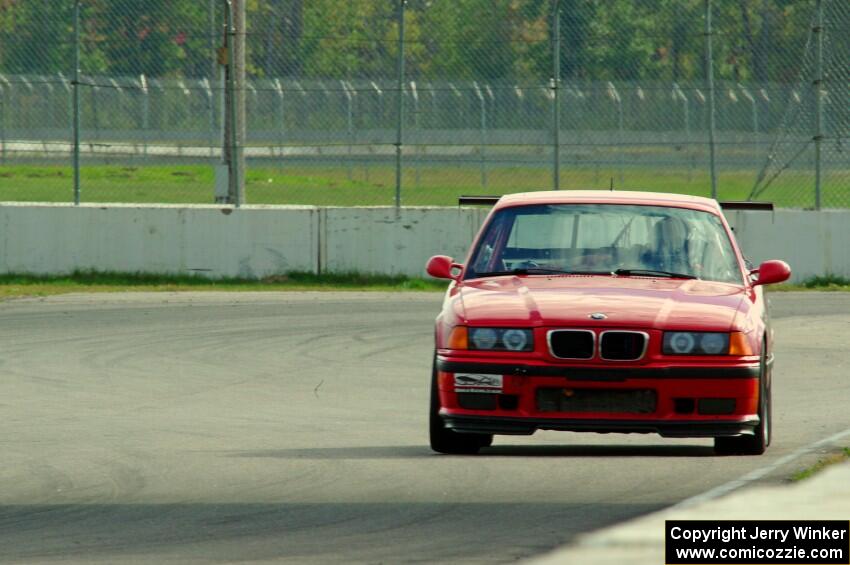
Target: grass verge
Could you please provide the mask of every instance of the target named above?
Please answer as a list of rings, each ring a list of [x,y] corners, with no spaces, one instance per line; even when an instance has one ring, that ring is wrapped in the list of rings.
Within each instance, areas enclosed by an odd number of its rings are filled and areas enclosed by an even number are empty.
[[[850,279],[834,275],[828,275],[824,276],[819,276],[811,278],[799,284],[785,284],[772,286],[770,291],[802,291],[806,290],[833,291],[845,292],[850,291]]]
[[[395,195],[395,168],[382,164],[370,163],[364,166],[303,166],[283,164],[279,167],[251,166],[246,172],[246,197],[249,204],[304,204],[324,206],[392,205]],[[92,164],[81,167],[82,202],[147,203],[213,203],[214,169],[206,165],[96,165]],[[542,189],[552,185],[551,172],[546,166],[506,166],[494,163],[488,167],[486,188],[478,166],[433,165],[418,167],[408,163],[403,170],[402,204],[410,206],[456,206],[459,194],[500,194]],[[6,164],[0,172],[0,201],[70,202],[73,198],[72,188],[73,170],[65,165]],[[616,188],[708,196],[711,192],[711,177],[702,169],[633,167],[626,170]],[[763,196],[780,206],[811,207],[813,203],[808,173],[787,172]],[[617,169],[565,164],[562,170],[561,186],[566,189],[581,188],[608,189],[612,178],[621,177]],[[719,192],[721,199],[740,200],[748,198],[755,179],[755,170],[721,170]],[[846,206],[850,200],[845,187],[836,184],[824,186],[824,207]]]
[[[85,272],[76,272],[66,276],[43,276],[24,274],[0,275],[0,299],[19,297],[46,296],[73,293],[116,292],[217,291],[413,291],[444,291],[447,285],[443,281],[397,276],[368,275],[353,273],[318,275],[310,273],[296,272],[255,280],[234,278],[210,279],[192,275],[161,275]]]
[[[820,459],[813,465],[796,473],[791,477],[791,481],[798,482],[809,478],[831,465],[842,463],[850,459],[850,447],[845,447],[842,451]]]
[[[318,275],[304,272],[296,272],[264,278],[259,280],[234,278],[210,279],[195,275],[169,275],[96,272],[77,272],[64,276],[43,276],[27,274],[0,275],[0,299],[31,296],[46,296],[73,293],[117,292],[212,291],[419,291],[443,292],[447,286],[446,282],[433,279],[347,273]],[[772,286],[771,291],[850,291],[850,279],[833,276],[813,278],[801,284],[793,285],[786,284]]]

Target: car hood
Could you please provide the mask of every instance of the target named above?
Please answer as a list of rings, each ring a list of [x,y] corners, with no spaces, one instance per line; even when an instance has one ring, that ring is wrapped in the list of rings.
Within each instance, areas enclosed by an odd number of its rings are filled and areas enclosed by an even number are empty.
[[[505,276],[466,281],[456,288],[460,316],[470,325],[505,325],[623,327],[665,329],[708,329],[727,331],[735,327],[736,320],[746,307],[744,286],[740,285],[694,280],[601,276]],[[605,314],[605,320],[592,320],[590,314]]]

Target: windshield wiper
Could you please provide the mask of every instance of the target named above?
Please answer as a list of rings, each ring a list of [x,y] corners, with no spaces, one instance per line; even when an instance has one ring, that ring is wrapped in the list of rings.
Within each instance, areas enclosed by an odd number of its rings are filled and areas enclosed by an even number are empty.
[[[660,270],[644,269],[617,269],[613,273],[620,276],[644,276],[689,279],[698,279],[698,277],[693,275],[673,272]]]
[[[611,275],[611,271],[587,271],[567,270],[538,267],[528,267],[524,268],[516,268],[511,270],[487,272],[475,273],[475,275],[480,277],[487,276],[514,275],[545,274],[580,275]]]

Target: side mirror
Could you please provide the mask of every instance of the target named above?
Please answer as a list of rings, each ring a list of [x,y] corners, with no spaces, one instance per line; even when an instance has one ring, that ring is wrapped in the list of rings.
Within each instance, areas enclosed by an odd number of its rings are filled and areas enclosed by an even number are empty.
[[[426,265],[426,270],[429,275],[435,278],[456,280],[457,276],[452,273],[452,270],[461,266],[455,263],[454,263],[452,258],[447,256],[439,255],[431,258]]]
[[[769,260],[762,263],[757,270],[751,272],[753,274],[758,273],[758,280],[753,282],[753,286],[772,284],[785,281],[791,276],[791,270],[789,266],[786,262],[779,260]]]

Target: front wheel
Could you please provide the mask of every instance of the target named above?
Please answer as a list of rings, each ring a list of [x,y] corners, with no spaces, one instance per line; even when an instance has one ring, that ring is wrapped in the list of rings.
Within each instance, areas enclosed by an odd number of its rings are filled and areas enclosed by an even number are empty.
[[[768,379],[766,360],[766,344],[763,343],[760,367],[759,382],[759,423],[752,436],[722,437],[716,437],[714,441],[714,449],[716,454],[723,455],[763,455],[771,440],[772,424],[772,400],[771,389]]]
[[[446,428],[439,414],[440,405],[436,366],[436,359],[432,371],[430,408],[429,413],[429,426],[430,446],[435,452],[450,454],[477,454],[480,449],[492,445],[493,436],[489,434],[462,434]]]

